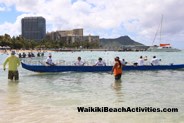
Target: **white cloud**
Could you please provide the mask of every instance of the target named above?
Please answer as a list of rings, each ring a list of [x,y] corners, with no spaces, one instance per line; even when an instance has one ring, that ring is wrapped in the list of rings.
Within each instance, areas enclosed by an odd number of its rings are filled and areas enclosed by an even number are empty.
[[[0,12],[5,11],[5,8],[4,7],[0,7]]]
[[[12,24],[10,23],[4,23],[1,27],[5,28],[7,25],[11,27],[10,29],[14,30],[11,34],[20,34],[20,23],[21,17],[28,16],[28,15],[41,16],[45,17],[47,21],[47,31],[62,30],[66,29],[79,28],[84,28],[85,34],[90,34],[88,33],[99,35],[102,37],[115,37],[123,35],[131,35],[133,34],[136,39],[133,39],[143,43],[151,45],[153,39],[156,31],[160,22],[162,13],[164,15],[163,26],[163,38],[169,38],[178,41],[182,42],[181,40],[184,36],[184,24],[183,26],[184,16],[183,11],[184,1],[174,0],[153,0],[118,0],[114,1],[110,0],[77,0],[72,3],[70,0],[33,0],[29,1],[25,0],[0,0],[0,3],[2,3],[8,7],[14,5],[18,11],[25,13],[17,17],[16,22]],[[7,27],[4,32],[6,31],[10,32]],[[0,33],[3,33],[2,29]]]
[[[19,31],[19,26],[16,22],[12,24],[13,23],[5,22],[1,25],[0,26],[0,30],[1,28],[0,33],[0,34],[4,34],[7,33],[5,34],[15,35],[19,35],[20,34]]]

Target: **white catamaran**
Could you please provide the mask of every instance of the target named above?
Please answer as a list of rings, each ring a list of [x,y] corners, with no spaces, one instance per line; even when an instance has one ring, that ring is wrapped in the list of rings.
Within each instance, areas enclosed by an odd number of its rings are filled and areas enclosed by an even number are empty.
[[[174,48],[169,44],[167,43],[168,44],[163,44],[163,43],[158,46],[157,45],[153,45],[154,42],[156,38],[158,32],[160,29],[160,43],[161,41],[161,36],[162,26],[163,16],[162,14],[161,23],[158,29],[155,34],[154,40],[153,41],[152,46],[150,46],[147,50],[147,51],[154,52],[177,52],[181,51],[181,50]]]
[[[177,52],[181,51],[181,50],[171,47],[171,45],[169,44],[160,44],[160,46],[155,45],[148,48],[147,51],[156,52]]]

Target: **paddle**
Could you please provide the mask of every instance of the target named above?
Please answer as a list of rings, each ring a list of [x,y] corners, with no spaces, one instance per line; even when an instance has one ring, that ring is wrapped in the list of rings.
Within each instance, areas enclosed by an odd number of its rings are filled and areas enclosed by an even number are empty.
[[[46,65],[42,62],[40,61],[38,62],[45,66]]]
[[[65,60],[59,60],[59,62],[58,63],[54,63],[50,65],[51,64],[40,62],[42,61],[37,61],[40,63],[45,66],[53,66],[60,65],[60,64],[65,62]]]
[[[56,65],[60,65],[60,64],[65,62],[65,60],[59,60],[59,62],[57,63],[54,64]]]
[[[85,61],[84,59],[83,66],[86,65],[84,64],[88,65],[88,61]]]
[[[38,62],[45,66],[55,66],[55,64],[51,65],[46,63],[44,63],[40,61]]]

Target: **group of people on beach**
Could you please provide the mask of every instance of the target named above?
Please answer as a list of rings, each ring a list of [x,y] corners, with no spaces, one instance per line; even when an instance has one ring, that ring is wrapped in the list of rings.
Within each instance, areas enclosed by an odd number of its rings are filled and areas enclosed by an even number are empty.
[[[17,80],[19,79],[18,66],[20,66],[20,62],[19,58],[15,55],[15,51],[11,51],[11,56],[8,57],[3,64],[3,69],[6,70],[6,64],[8,63],[9,68],[8,69],[8,79],[13,80],[13,79]],[[119,80],[121,78],[122,72],[122,67],[126,65],[128,62],[125,61],[125,59],[120,60],[120,58],[119,57],[115,57],[114,60],[114,64],[112,68],[112,73],[114,74],[115,78],[115,80]],[[144,64],[148,61],[147,56],[143,59],[143,58],[141,55],[137,62],[134,63],[135,66],[142,66],[147,64]],[[50,53],[48,57],[46,60],[46,64],[50,66],[54,66],[56,65],[52,60],[52,56]],[[76,66],[84,66],[85,64],[86,63],[81,60],[81,57],[78,57],[76,62],[73,64]],[[101,56],[98,60],[93,66],[106,66],[106,63],[102,60]],[[157,56],[153,56],[153,59],[151,61],[151,65],[159,65],[159,62],[162,60],[155,57]]]

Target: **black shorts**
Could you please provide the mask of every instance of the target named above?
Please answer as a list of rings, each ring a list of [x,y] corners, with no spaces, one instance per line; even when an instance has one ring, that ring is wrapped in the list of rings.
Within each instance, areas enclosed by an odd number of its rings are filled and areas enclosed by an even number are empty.
[[[15,80],[19,80],[19,75],[18,71],[8,71],[8,79],[13,80],[14,77]]]
[[[123,74],[119,74],[115,76],[115,80],[117,80],[121,79],[121,75]]]

